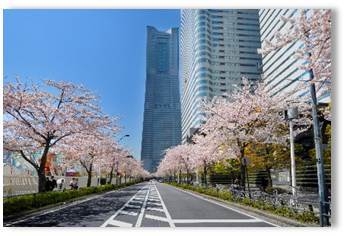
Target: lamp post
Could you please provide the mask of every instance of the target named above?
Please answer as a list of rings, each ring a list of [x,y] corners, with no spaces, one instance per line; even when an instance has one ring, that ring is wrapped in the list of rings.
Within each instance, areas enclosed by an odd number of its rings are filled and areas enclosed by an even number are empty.
[[[117,160],[115,164],[116,166],[116,184],[118,184],[118,173],[119,165],[119,161]],[[119,137],[118,142],[119,144],[121,140],[126,137],[130,137],[130,135],[128,134],[123,135],[120,139]],[[121,178],[120,180],[120,185],[121,183]]]
[[[296,107],[289,107],[287,111],[287,118],[289,122],[290,138],[290,148],[291,168],[291,177],[292,193],[294,200],[296,196],[296,170],[294,144],[293,124],[293,119],[299,118],[298,117],[298,108]]]
[[[118,142],[120,142],[123,138],[128,137],[131,135],[127,134],[118,139]]]

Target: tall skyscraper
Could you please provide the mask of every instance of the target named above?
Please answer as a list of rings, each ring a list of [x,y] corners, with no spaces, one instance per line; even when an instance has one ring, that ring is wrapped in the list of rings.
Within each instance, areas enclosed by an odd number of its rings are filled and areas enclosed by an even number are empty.
[[[257,53],[257,49],[261,47],[259,25],[259,19],[258,10],[253,9],[247,10],[232,10],[224,9],[220,10],[192,9],[181,10],[180,49],[180,74],[182,117],[182,134],[184,143],[191,134],[191,131],[196,130],[204,121],[204,112],[201,106],[201,101],[205,98],[210,99],[215,96],[221,96],[225,93],[230,93],[241,86],[241,78],[246,77],[250,80],[256,80],[260,79],[261,73],[261,56]]]
[[[263,76],[266,87],[269,93],[274,96],[278,94],[287,93],[291,94],[292,96],[300,96],[309,95],[308,86],[305,90],[301,90],[299,81],[307,81],[310,79],[307,71],[300,69],[300,66],[304,63],[303,59],[298,59],[294,52],[302,46],[302,41],[296,41],[285,46],[278,50],[271,52],[263,57],[262,61],[263,65]],[[260,9],[259,12],[260,23],[261,41],[262,45],[266,41],[272,42],[271,41],[275,40],[275,34],[278,32],[284,32],[294,26],[288,22],[282,21],[281,18],[284,17],[289,18],[298,16],[299,11],[296,9]],[[319,101],[328,101],[330,97],[329,92],[319,95]]]
[[[181,141],[181,118],[178,71],[179,62],[178,51],[179,53],[178,41],[179,33],[178,28],[173,28],[165,32],[158,31],[154,27],[148,26],[147,28],[146,85],[142,139],[141,159],[144,163],[144,168],[151,172],[155,172],[156,168],[163,157],[166,149],[172,146],[178,145]]]

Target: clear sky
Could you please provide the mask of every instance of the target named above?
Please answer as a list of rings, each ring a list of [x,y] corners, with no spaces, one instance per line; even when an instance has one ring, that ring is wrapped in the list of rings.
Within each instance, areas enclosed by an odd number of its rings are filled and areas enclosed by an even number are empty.
[[[127,134],[131,136],[122,140],[122,144],[131,150],[136,158],[140,159],[141,142],[146,72],[146,26],[150,25],[162,30],[179,26],[180,15],[179,10],[118,10],[4,10],[4,76],[10,79],[19,76],[24,80],[29,79],[33,81],[47,79],[69,81],[84,85],[101,97],[101,105],[105,113],[118,116],[123,129],[119,136]]]

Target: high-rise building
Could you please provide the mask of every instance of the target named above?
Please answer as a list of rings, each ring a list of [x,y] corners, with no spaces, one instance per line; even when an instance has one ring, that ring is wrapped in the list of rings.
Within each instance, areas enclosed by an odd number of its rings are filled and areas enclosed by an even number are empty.
[[[179,51],[178,43],[179,33],[178,28],[173,28],[165,32],[159,31],[153,27],[147,26],[146,73],[146,84],[142,140],[141,159],[144,164],[144,168],[151,172],[155,172],[156,168],[163,157],[166,149],[172,146],[178,145],[181,141],[181,115],[180,106],[179,83],[178,73],[179,61],[178,55]]]
[[[204,122],[205,116],[201,104],[202,99],[210,99],[215,96],[221,96],[225,93],[230,93],[241,86],[241,77],[246,77],[250,80],[256,80],[260,79],[261,73],[261,56],[257,53],[257,49],[261,47],[259,25],[259,17],[258,10],[254,9],[231,10],[227,9],[218,10],[214,9],[185,9],[181,11],[180,46],[180,82],[182,118],[182,134],[183,142],[186,142],[189,136]]]
[[[274,96],[278,94],[287,93],[293,97],[309,95],[308,86],[305,90],[301,90],[299,81],[307,81],[310,79],[307,71],[301,69],[300,66],[304,63],[303,59],[298,59],[295,54],[296,50],[303,46],[301,41],[296,41],[277,50],[263,56],[262,60],[263,68],[263,76],[264,82],[269,93]],[[277,32],[283,33],[294,26],[288,22],[281,20],[282,17],[288,18],[295,17],[300,13],[297,9],[260,9],[259,12],[260,23],[261,41],[263,47],[265,41],[271,42],[275,40],[275,36]],[[326,100],[330,98],[329,92],[319,95],[319,101]]]

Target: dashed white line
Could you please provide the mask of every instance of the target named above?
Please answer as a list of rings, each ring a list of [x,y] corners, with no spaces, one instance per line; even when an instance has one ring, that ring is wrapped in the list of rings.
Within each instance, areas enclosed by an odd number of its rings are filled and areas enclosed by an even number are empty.
[[[105,221],[100,227],[104,227],[111,222],[113,222],[113,226],[115,220],[113,220],[120,212],[124,210],[124,209],[128,204],[130,202],[136,197],[139,197],[136,195],[146,187],[145,185],[143,188],[137,191],[137,193],[132,196],[128,202],[127,200],[127,203],[122,206],[119,210]],[[116,222],[120,222],[122,221],[118,221]],[[123,223],[125,223],[124,221]],[[132,224],[131,225],[132,227]]]
[[[132,227],[132,224],[130,223],[120,221],[116,220],[111,220],[107,223],[114,226],[125,227]]]
[[[145,218],[153,219],[156,220],[166,222],[170,221],[166,218],[162,217],[148,214],[146,214]]]
[[[147,210],[154,211],[164,212],[164,210],[160,208],[157,208],[147,207]]]
[[[135,225],[135,227],[140,227],[140,226],[142,222],[145,210],[145,209],[147,202],[150,191],[149,193],[149,188],[146,195],[146,196],[144,200],[144,202],[140,211],[140,214]]]
[[[141,207],[141,206],[129,204],[126,204],[125,207],[133,208],[140,209]]]
[[[121,211],[120,212],[119,214],[127,215],[136,216],[139,214],[137,212],[127,211],[123,211],[125,210]]]

